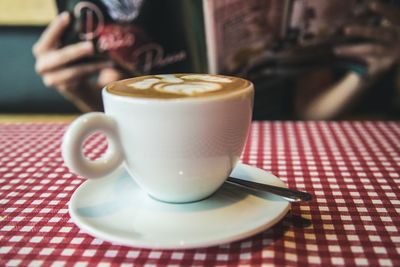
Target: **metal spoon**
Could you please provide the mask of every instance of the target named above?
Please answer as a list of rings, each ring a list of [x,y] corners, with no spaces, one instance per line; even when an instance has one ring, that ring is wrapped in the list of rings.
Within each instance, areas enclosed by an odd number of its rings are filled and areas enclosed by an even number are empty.
[[[312,195],[306,192],[299,191],[281,187],[264,184],[245,180],[240,179],[231,177],[227,177],[229,178],[225,182],[229,183],[245,187],[245,188],[249,188],[254,190],[266,192],[281,196],[283,198],[289,201],[290,202],[296,202],[309,201],[312,199]]]

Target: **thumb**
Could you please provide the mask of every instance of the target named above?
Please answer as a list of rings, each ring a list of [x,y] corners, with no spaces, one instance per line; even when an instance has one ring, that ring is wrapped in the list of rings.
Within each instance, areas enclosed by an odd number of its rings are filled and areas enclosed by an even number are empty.
[[[126,78],[128,78],[122,72],[114,68],[110,67],[109,67],[101,70],[101,71],[98,78],[98,83],[100,87],[103,87],[112,82]]]

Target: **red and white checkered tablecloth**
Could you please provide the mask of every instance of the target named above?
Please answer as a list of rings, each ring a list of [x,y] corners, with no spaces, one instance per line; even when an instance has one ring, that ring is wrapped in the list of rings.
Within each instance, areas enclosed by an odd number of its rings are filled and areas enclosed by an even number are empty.
[[[243,154],[243,162],[262,168],[278,176],[291,187],[313,193],[316,197],[312,202],[292,205],[292,210],[282,221],[270,229],[250,238],[223,246],[192,250],[166,251],[124,247],[94,238],[82,232],[72,222],[68,213],[67,204],[74,190],[82,183],[82,179],[68,172],[60,155],[60,143],[67,123],[0,123],[0,266],[84,266],[89,265],[110,266],[122,264],[126,266],[139,265],[192,265],[196,266],[229,265],[253,266],[257,265],[298,266],[340,265],[349,266],[400,266],[400,122],[255,122]],[[86,154],[95,159],[104,151],[106,144],[104,137],[96,134],[86,142]]]

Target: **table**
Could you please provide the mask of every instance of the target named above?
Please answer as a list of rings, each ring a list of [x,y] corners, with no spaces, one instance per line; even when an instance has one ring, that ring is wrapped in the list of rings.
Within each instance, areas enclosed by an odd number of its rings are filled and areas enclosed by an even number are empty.
[[[0,125],[0,266],[57,266],[68,265],[83,266],[90,265],[109,266],[122,264],[126,266],[139,265],[191,265],[195,266],[228,265],[254,266],[258,265],[297,266],[400,266],[400,122],[254,122],[241,161],[274,173],[292,188],[308,191],[316,196],[313,201],[303,204],[293,204],[290,213],[281,221],[271,228],[250,238],[222,246],[191,250],[176,250],[172,251],[150,250],[120,246],[94,238],[82,232],[71,222],[66,204],[74,191],[84,180],[70,173],[63,163],[59,149],[62,136],[69,122],[62,121],[8,122],[3,120]],[[85,146],[85,154],[92,158],[98,157],[106,147],[105,138],[99,135],[89,138]]]

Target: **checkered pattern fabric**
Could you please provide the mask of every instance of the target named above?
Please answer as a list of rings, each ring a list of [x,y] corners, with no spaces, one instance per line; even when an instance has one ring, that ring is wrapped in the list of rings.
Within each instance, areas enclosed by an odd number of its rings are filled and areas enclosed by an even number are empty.
[[[0,123],[0,266],[85,266],[89,265],[108,266],[123,264],[123,266],[154,265],[230,265],[253,266],[257,265],[300,266],[342,265],[347,266],[400,266],[400,122],[254,122],[242,159],[244,163],[259,167],[275,174],[292,188],[311,192],[315,197],[312,202],[300,204],[293,204],[291,212],[279,223],[271,228],[250,238],[222,246],[191,250],[163,251],[120,246],[94,238],[84,233],[70,221],[67,204],[74,191],[84,180],[70,173],[63,163],[59,149],[63,133],[68,125],[64,123]],[[84,146],[87,157],[96,158],[106,149],[105,137],[97,134],[89,138]]]

